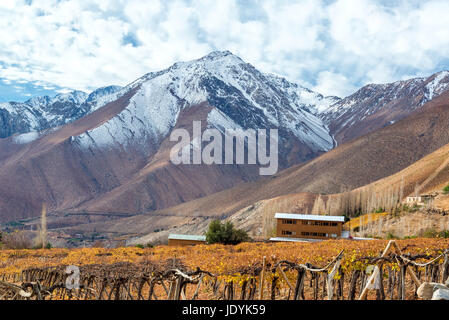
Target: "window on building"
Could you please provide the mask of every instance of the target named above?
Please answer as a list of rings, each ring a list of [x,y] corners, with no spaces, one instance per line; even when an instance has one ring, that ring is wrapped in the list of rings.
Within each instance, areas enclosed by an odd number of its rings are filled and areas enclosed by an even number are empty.
[[[284,219],[282,221],[283,224],[296,224],[296,220]]]
[[[287,230],[283,230],[282,233],[282,235],[296,235],[296,232],[291,231]]]

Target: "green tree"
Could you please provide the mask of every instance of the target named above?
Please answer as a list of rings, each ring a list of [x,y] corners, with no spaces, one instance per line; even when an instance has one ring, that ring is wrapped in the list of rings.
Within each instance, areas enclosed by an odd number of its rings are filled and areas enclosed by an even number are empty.
[[[240,229],[236,229],[232,223],[228,221],[228,222],[223,223],[218,220],[213,220],[209,225],[208,230],[206,233],[206,241],[210,244],[218,243],[225,244],[235,245],[242,242],[250,240],[249,236],[244,230]]]
[[[443,190],[445,194],[449,193],[449,185],[447,185],[447,186],[443,188]]]

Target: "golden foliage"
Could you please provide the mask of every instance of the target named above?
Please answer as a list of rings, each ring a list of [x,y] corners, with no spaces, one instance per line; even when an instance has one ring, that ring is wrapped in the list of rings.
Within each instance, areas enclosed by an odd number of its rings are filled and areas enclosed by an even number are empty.
[[[18,274],[23,270],[30,268],[40,268],[67,265],[81,265],[100,264],[107,265],[122,262],[162,261],[173,258],[180,259],[186,267],[194,270],[198,267],[217,275],[227,281],[233,281],[237,284],[252,277],[247,271],[261,264],[262,258],[266,257],[267,265],[271,266],[282,260],[286,260],[296,263],[310,263],[319,267],[326,265],[343,249],[345,250],[342,266],[343,272],[366,268],[365,262],[357,260],[362,257],[378,257],[387,244],[387,240],[358,241],[342,240],[330,240],[316,243],[243,243],[236,246],[212,245],[200,245],[193,247],[178,247],[160,246],[142,249],[135,247],[118,248],[114,249],[98,248],[34,250],[0,250],[0,276],[5,275]],[[449,239],[410,239],[397,241],[400,247],[405,249],[404,253],[434,255],[449,247]],[[271,276],[268,272],[267,276]]]

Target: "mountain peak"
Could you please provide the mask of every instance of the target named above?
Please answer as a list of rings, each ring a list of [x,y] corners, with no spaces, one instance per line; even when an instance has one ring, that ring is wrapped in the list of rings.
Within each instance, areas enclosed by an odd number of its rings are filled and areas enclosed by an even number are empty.
[[[174,64],[175,68],[177,66],[194,64],[211,63],[220,63],[226,61],[226,64],[238,64],[245,63],[241,58],[235,55],[231,52],[226,50],[227,51],[214,51],[198,59],[193,60],[186,62],[179,62]]]
[[[90,102],[98,99],[104,96],[110,95],[115,93],[124,88],[120,86],[110,85],[112,86],[107,86],[98,88],[89,94],[89,95],[86,100],[86,102]]]
[[[214,59],[221,58],[229,56],[231,56],[238,57],[231,52],[227,50],[223,51],[213,51],[207,55],[200,59]]]
[[[78,104],[82,103],[87,99],[88,95],[88,94],[82,91],[75,90],[67,93],[62,93],[55,96],[52,100],[54,101],[67,102],[67,101],[72,102]]]
[[[42,96],[34,97],[26,101],[24,103],[33,106],[45,106],[57,102],[70,102],[78,104],[82,103],[86,100],[88,95],[84,92],[75,90],[70,92],[58,94],[52,97],[48,96]]]

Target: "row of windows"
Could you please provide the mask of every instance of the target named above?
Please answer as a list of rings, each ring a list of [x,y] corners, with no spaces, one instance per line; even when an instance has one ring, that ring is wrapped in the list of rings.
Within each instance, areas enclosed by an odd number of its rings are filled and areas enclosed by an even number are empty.
[[[305,225],[324,226],[334,226],[332,227],[338,226],[338,224],[337,222],[333,222],[315,221],[302,221],[302,224]],[[283,219],[282,222],[284,224],[289,224],[293,225],[297,224],[297,221],[295,220],[287,219]]]
[[[331,222],[313,221],[303,221],[302,224],[305,225],[323,226],[334,226],[332,227],[338,226],[338,223],[336,222]]]
[[[297,222],[298,221],[294,220],[283,219],[282,222],[284,224],[296,224]]]
[[[302,232],[301,235],[303,236],[307,236],[324,237],[331,237],[336,238],[337,236],[337,234],[330,234],[330,235],[326,233],[309,232]]]
[[[301,232],[301,235],[305,237],[309,236],[318,237],[330,237],[335,238],[339,235],[335,234],[331,234],[315,232]],[[292,236],[296,235],[296,232],[292,231],[284,230],[281,231],[282,235]]]

